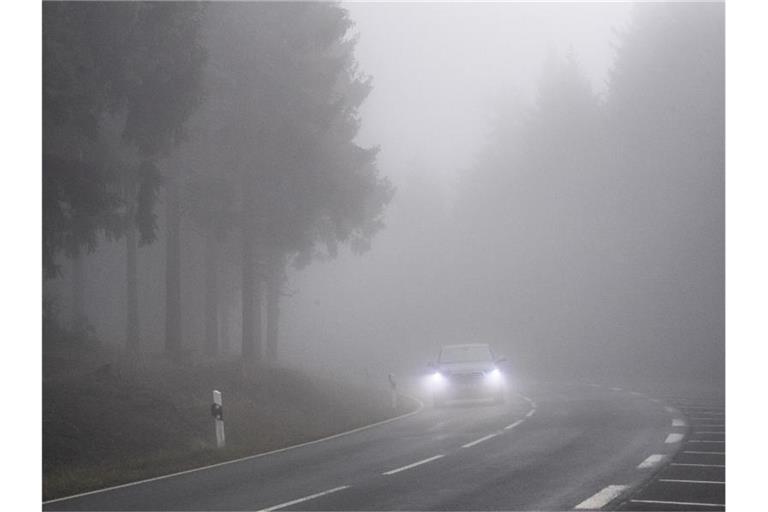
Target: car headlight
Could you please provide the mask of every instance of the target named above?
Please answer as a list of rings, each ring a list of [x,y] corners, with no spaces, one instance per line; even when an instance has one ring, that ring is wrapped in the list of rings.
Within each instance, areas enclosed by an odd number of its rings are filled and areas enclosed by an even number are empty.
[[[489,371],[486,375],[486,380],[487,380],[492,383],[497,383],[502,381],[503,377],[502,373],[501,372],[498,368],[493,368],[493,369]]]
[[[441,374],[438,370],[431,375],[431,381],[436,384],[439,383],[443,382],[445,378],[442,373]]]

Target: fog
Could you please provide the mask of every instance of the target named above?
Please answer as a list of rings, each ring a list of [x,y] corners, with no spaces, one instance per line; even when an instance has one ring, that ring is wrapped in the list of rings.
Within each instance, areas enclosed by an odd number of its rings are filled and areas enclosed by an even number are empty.
[[[603,232],[591,243],[596,249],[582,260],[553,262],[565,276],[555,275],[547,262],[538,260],[538,269],[498,261],[518,244],[547,243],[541,251],[556,250],[575,260],[585,240],[573,241],[572,225],[526,226],[526,238],[498,237],[482,246],[465,247],[473,235],[495,229],[484,222],[505,224],[506,219],[463,219],[459,203],[471,187],[503,107],[525,109],[534,104],[547,58],[562,59],[573,53],[581,73],[599,101],[605,103],[617,48],[630,25],[633,8],[631,4],[409,4],[403,5],[361,3],[349,5],[360,36],[358,54],[362,67],[374,75],[374,90],[362,110],[361,140],[381,143],[380,162],[399,190],[386,212],[387,229],[374,241],[373,250],[362,257],[348,254],[293,274],[293,286],[302,291],[286,302],[285,349],[296,357],[308,350],[304,340],[316,338],[310,358],[345,367],[400,368],[413,372],[434,356],[440,344],[489,341],[523,370],[534,365],[552,377],[572,365],[585,375],[633,374],[637,377],[723,375],[722,174],[706,175],[708,203],[695,210],[687,203],[696,192],[675,190],[668,222],[685,215],[706,215],[707,242],[704,255],[697,250],[698,239],[685,244],[665,237],[687,236],[692,225],[682,225],[659,241],[628,233]],[[639,253],[622,268],[626,280],[581,275],[601,267],[607,273],[622,245],[625,251]],[[651,205],[621,203],[616,198],[596,216],[647,215]],[[570,177],[582,181],[606,179],[605,188],[617,185],[603,172],[584,168],[585,177]],[[722,105],[702,105],[716,121],[722,123]],[[647,183],[663,195],[668,182],[660,177]],[[532,236],[542,228],[548,237],[568,239],[559,243]],[[696,273],[684,270],[686,258],[691,266],[708,265]],[[593,200],[584,194],[565,201]],[[547,295],[544,302],[533,299],[536,292]],[[510,192],[509,201],[523,199]],[[667,286],[651,282],[666,279]]]
[[[443,187],[455,187],[459,172],[471,166],[489,134],[493,118],[499,104],[511,98],[528,101],[533,99],[546,57],[551,53],[564,54],[570,50],[576,52],[582,70],[596,91],[604,93],[618,33],[626,26],[631,8],[629,3],[570,4],[554,3],[537,4],[529,3],[353,3],[347,4],[359,35],[357,54],[362,68],[372,75],[376,86],[361,110],[362,119],[361,140],[382,146],[381,162],[391,176],[426,172]],[[416,158],[434,166],[415,169],[403,161]]]
[[[340,3],[354,25],[342,36],[333,28],[327,57],[309,43],[282,46],[278,37],[293,18],[300,27],[319,26],[337,14],[302,12],[303,5],[244,4],[226,9],[211,3],[199,17],[199,56],[190,53],[184,65],[200,61],[200,69],[179,71],[180,80],[199,84],[187,104],[162,111],[163,98],[133,116],[112,105],[96,120],[102,146],[124,146],[116,157],[126,169],[151,161],[159,179],[135,185],[157,200],[149,215],[155,230],[136,251],[136,331],[125,330],[131,298],[126,245],[144,237],[139,218],[137,232],[112,229],[108,221],[84,228],[44,224],[44,243],[58,233],[65,240],[50,251],[59,268],[44,284],[44,297],[58,325],[78,325],[96,342],[122,354],[133,335],[143,358],[151,360],[164,352],[181,361],[241,358],[244,325],[253,321],[257,363],[382,380],[389,372],[417,376],[442,344],[487,341],[521,374],[546,376],[722,379],[724,364],[724,78],[723,6],[719,4],[538,3]],[[306,91],[338,91],[340,81],[350,91],[338,131],[317,143],[313,103],[303,98]],[[61,128],[45,131],[44,154],[67,155],[76,146]],[[134,133],[159,141],[159,115],[184,127],[185,137],[169,136],[162,152]],[[255,291],[243,291],[244,255],[255,250]],[[179,296],[176,341],[169,344],[169,297]],[[340,54],[346,75],[329,86],[324,73]],[[51,337],[43,342],[48,354],[72,352]],[[167,266],[172,259],[179,267],[176,281],[169,281]],[[83,276],[78,283],[72,256],[79,252]],[[306,51],[293,60],[280,60],[296,48]],[[256,301],[246,314],[242,298]],[[331,179],[315,179],[326,168]],[[209,265],[218,277],[207,281]],[[54,39],[54,25],[43,26]],[[180,237],[169,245],[169,231]]]

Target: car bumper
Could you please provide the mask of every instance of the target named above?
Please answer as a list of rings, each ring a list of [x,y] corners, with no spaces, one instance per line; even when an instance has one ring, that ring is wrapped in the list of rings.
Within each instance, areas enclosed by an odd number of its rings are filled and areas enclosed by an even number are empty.
[[[434,390],[434,395],[442,400],[472,398],[480,398],[495,397],[504,391],[504,382],[488,382],[485,377],[479,377],[477,378],[447,378],[439,388]]]

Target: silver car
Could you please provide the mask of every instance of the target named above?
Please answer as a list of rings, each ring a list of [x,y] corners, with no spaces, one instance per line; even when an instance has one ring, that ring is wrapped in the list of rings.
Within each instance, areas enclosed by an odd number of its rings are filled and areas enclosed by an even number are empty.
[[[506,379],[499,365],[507,359],[496,358],[488,344],[461,344],[459,345],[446,345],[441,348],[437,360],[428,365],[432,370],[429,380],[434,405],[438,407],[443,406],[447,401],[456,399],[489,398],[498,403],[504,402],[506,394]]]

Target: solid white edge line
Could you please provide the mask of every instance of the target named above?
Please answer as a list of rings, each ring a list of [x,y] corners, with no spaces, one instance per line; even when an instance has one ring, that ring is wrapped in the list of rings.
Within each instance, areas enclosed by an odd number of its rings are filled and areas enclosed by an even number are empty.
[[[670,466],[674,466],[695,467],[710,467],[725,468],[725,465],[713,464],[691,463],[674,463],[674,462],[670,464]]]
[[[307,446],[327,441],[366,430],[409,417],[420,413],[424,408],[424,404],[421,400],[409,395],[402,394],[400,395],[413,400],[418,404],[418,408],[414,411],[398,416],[322,438],[261,453],[256,454],[218,463],[186,470],[118,485],[54,499],[42,502],[42,505],[59,502],[133,486],[151,482],[175,477],[236,463],[258,458]]]
[[[512,429],[521,424],[524,422],[524,419],[520,419],[522,420],[518,420],[511,424],[504,427],[505,431],[506,430]]]
[[[499,432],[495,433],[493,433],[482,437],[471,442],[465,444],[460,447],[462,448],[469,448],[499,435],[501,433]]]
[[[704,440],[694,439],[690,439],[686,442],[691,443],[725,443],[725,441],[723,440]]]
[[[659,464],[664,460],[666,456],[662,454],[653,454],[648,457],[640,463],[637,467],[639,469],[644,469],[651,468]]]
[[[600,509],[621,495],[629,486],[627,485],[609,485],[597,493],[583,501],[574,507],[574,509],[587,509],[591,510]]]
[[[630,502],[635,503],[659,504],[666,505],[675,505],[694,506],[717,507],[725,507],[725,504],[704,503],[690,502],[665,501],[653,500],[645,500],[631,499]]]
[[[398,473],[427,463],[441,458],[446,455],[441,454],[425,459],[424,459],[408,465],[382,473],[382,475],[390,475]]]
[[[261,512],[269,512],[283,508],[310,500],[342,490],[349,488],[348,484],[331,489],[317,493],[301,498],[287,502],[267,508],[261,509]]]
[[[678,443],[684,438],[684,435],[680,433],[670,433],[665,440],[666,445],[667,444],[671,444]]]
[[[531,410],[527,412],[525,416],[527,417],[531,417],[534,413],[535,411],[536,410],[532,409]]]
[[[702,451],[683,451],[683,453],[694,454],[702,454],[721,455],[725,455],[725,452]]]
[[[658,482],[680,483],[703,484],[712,484],[725,485],[724,481],[700,480],[675,479],[659,479]]]

